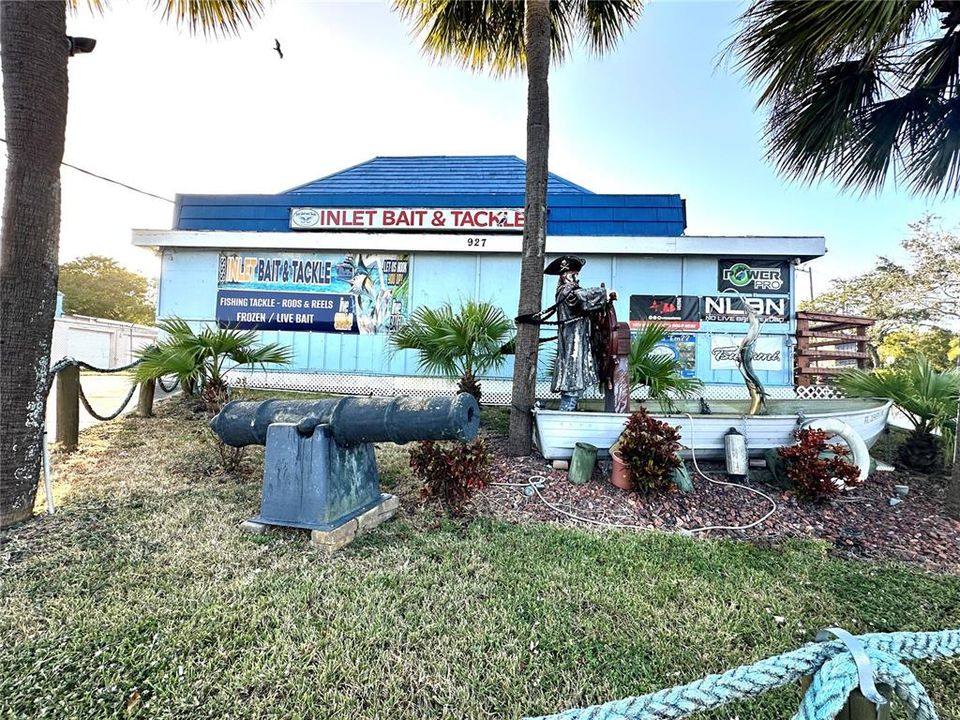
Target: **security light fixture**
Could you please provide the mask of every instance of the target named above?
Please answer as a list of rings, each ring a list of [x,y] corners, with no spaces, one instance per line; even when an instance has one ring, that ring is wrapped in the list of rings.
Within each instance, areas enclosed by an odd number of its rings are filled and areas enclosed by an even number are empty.
[[[89,53],[93,51],[97,43],[96,39],[91,38],[66,36],[68,52],[71,57],[76,54]]]

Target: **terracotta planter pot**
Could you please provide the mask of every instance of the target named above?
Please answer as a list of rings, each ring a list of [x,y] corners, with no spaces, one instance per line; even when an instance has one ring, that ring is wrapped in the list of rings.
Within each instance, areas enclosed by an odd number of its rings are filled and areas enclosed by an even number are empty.
[[[632,484],[629,469],[623,461],[622,457],[618,451],[611,452],[612,464],[612,468],[609,480],[614,486],[627,491],[632,490]]]

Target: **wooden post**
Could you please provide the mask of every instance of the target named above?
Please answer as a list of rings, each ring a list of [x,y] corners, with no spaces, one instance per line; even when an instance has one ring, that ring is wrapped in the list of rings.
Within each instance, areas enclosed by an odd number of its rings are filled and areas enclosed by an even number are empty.
[[[60,370],[57,375],[56,385],[57,391],[56,414],[56,441],[64,452],[72,452],[77,449],[79,433],[79,400],[80,376],[79,367],[71,366]]]
[[[151,379],[140,384],[138,399],[138,416],[144,418],[153,417],[153,406],[156,380]]]
[[[846,703],[834,720],[890,720],[890,700],[893,695],[892,688],[884,684],[877,684],[877,690],[889,701],[884,705],[878,708],[863,696],[859,689],[854,689],[850,694]],[[807,691],[812,681],[812,677],[808,676],[801,679],[801,687],[803,691]]]

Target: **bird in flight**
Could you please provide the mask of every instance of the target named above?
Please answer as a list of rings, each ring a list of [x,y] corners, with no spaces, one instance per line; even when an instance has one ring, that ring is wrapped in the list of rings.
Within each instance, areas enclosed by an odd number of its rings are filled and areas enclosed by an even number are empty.
[[[275,39],[275,46],[274,48],[278,54],[281,60],[284,57],[281,48],[280,44],[278,39]]]

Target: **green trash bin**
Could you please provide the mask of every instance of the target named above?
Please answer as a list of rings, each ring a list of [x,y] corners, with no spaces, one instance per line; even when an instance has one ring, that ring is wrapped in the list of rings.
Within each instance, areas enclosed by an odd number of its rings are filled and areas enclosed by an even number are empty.
[[[589,481],[596,464],[598,448],[590,443],[577,442],[570,463],[568,474],[568,479],[571,483],[581,485]]]

